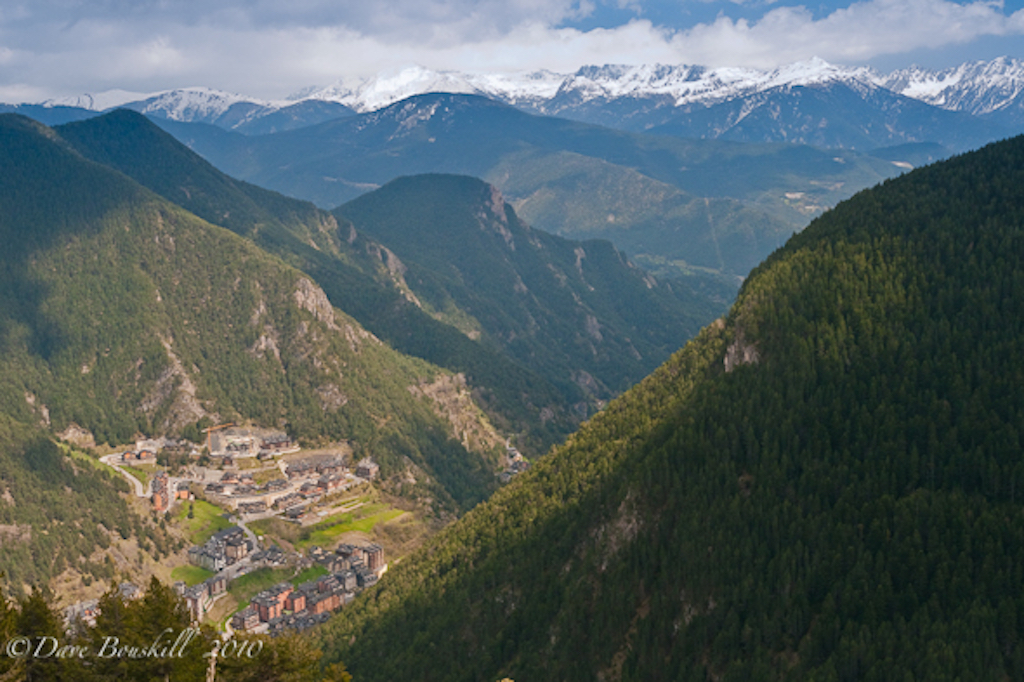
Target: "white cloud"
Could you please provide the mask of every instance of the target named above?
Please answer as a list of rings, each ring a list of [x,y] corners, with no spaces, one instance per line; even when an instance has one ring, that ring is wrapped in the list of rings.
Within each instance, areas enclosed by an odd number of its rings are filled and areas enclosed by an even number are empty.
[[[0,15],[0,98],[37,91],[48,97],[119,88],[144,91],[203,85],[265,98],[282,97],[306,85],[322,84],[413,64],[434,68],[484,72],[543,68],[569,72],[584,64],[660,62],[769,67],[817,56],[840,63],[855,64],[878,56],[967,42],[986,36],[1024,34],[1024,10],[1008,16],[998,2],[955,3],[950,0],[862,0],[818,18],[802,6],[774,6],[755,21],[725,18],[687,28],[657,26],[642,18],[619,26],[585,31],[558,26],[593,11],[592,0],[392,0],[382,3],[323,0],[212,0],[204,4],[186,0],[95,0],[91,1],[37,0],[30,4],[6,5]],[[639,0],[614,0],[627,5]]]
[[[857,63],[882,55],[903,53],[922,48],[935,48],[964,43],[986,36],[1024,34],[1024,9],[1008,16],[1002,12],[1002,3],[984,1],[960,4],[946,0],[866,0],[835,11],[817,20],[804,6],[782,7],[771,10],[754,23],[720,17],[714,23],[699,25],[675,35],[672,43],[684,62],[769,67],[803,59],[816,55],[831,61]]]
[[[0,103],[42,102],[53,94],[50,90],[43,88],[39,88],[23,84],[16,84],[12,85],[0,85]]]

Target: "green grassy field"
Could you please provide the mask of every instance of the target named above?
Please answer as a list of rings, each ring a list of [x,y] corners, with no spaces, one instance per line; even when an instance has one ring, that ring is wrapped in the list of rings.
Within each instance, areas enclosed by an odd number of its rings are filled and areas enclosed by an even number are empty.
[[[171,573],[172,580],[176,581],[181,580],[190,586],[197,584],[215,575],[213,571],[208,570],[198,566],[190,565],[175,567]]]
[[[283,523],[279,519],[273,518],[265,518],[247,522],[247,526],[259,536],[266,535],[275,531],[277,524],[274,522]]]
[[[201,545],[217,532],[233,525],[223,516],[224,510],[206,501],[197,499],[194,503],[194,519],[187,518],[189,505],[182,503],[175,515],[175,519],[188,535],[192,544]]]
[[[121,464],[120,467],[125,471],[131,474],[141,482],[145,489],[151,476],[150,472],[136,467]]]
[[[332,544],[342,534],[353,531],[371,532],[376,525],[396,518],[404,513],[402,510],[390,508],[385,505],[370,505],[360,509],[357,513],[346,514],[331,522],[314,526],[310,530],[309,535],[296,543],[296,547],[303,549],[316,545],[326,547]]]
[[[229,585],[228,592],[236,599],[239,604],[244,605],[248,603],[254,595],[276,584],[290,579],[293,570],[289,568],[280,568],[276,569],[262,568],[235,579]]]
[[[296,586],[315,579],[328,573],[328,569],[318,563],[301,572],[289,581]]]
[[[111,467],[101,462],[98,458],[91,456],[63,443],[57,443],[62,451],[76,461],[86,463],[99,470],[109,472],[113,471]]]

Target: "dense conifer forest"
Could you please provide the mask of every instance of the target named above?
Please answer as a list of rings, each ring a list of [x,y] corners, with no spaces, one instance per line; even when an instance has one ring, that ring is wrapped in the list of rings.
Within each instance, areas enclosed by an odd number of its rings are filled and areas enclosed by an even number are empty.
[[[561,448],[458,522],[323,629],[320,641],[360,679],[687,680],[1004,680],[1024,677],[1024,525],[1021,438],[1024,420],[1024,138],[1015,138],[910,174],[859,194],[818,219],[752,273],[727,318],[710,326],[655,373],[591,420]]]

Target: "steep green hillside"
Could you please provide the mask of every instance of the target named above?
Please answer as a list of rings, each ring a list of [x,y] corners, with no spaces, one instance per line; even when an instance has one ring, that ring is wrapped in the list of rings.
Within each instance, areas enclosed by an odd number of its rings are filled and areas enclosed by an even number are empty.
[[[572,242],[532,228],[520,220],[496,188],[472,177],[449,175],[426,175],[400,178],[339,208],[334,214],[391,247],[402,262],[404,281],[427,309],[489,343],[496,344],[516,359],[558,383],[566,394],[605,400],[631,386],[698,331],[717,311],[704,298],[689,292],[673,293],[670,287],[631,265],[610,243],[601,241]]]
[[[339,224],[335,217],[307,202],[297,200],[227,177],[140,114],[120,109],[82,124],[59,127],[59,133],[86,157],[122,171],[150,189],[212,223],[231,229],[312,276],[334,305],[356,318],[362,325],[400,351],[466,375],[477,397],[504,432],[517,434],[519,445],[540,454],[571,432],[578,420],[566,408],[572,400],[534,369],[516,362],[500,349],[475,342],[456,327],[434,318],[412,300],[396,269],[403,267],[390,251],[344,220]],[[542,421],[541,412],[554,416]]]
[[[50,129],[17,116],[0,117],[0,164],[9,171],[0,176],[0,235],[6,247],[0,257],[0,342],[4,351],[0,360],[1,411],[23,421],[38,421],[40,413],[55,432],[75,423],[93,432],[98,442],[125,443],[137,434],[173,434],[204,417],[287,427],[292,434],[311,441],[350,439],[360,453],[375,455],[388,475],[416,464],[420,485],[442,508],[469,507],[484,497],[495,483],[496,452],[467,452],[437,405],[423,395],[422,387],[442,377],[443,370],[395,352],[335,307],[311,279],[248,242],[169,203],[119,173],[82,158]]]
[[[37,426],[20,423],[0,413],[0,547],[0,571],[4,572],[5,595],[10,589],[19,594],[24,585],[46,583],[69,567],[75,567],[90,579],[113,580],[116,568],[93,554],[98,550],[103,550],[122,537],[150,535],[150,531],[118,495],[118,491],[127,492],[127,485],[118,476],[106,474],[87,462],[73,459]],[[159,539],[161,545],[168,539],[161,533]]]
[[[454,192],[442,178],[405,181],[352,204],[359,217],[355,226],[342,210],[337,218],[311,205],[229,178],[140,115],[127,111],[117,111],[91,120],[58,128],[59,134],[85,156],[122,171],[149,188],[207,220],[235,231],[310,274],[334,304],[397,349],[463,374],[495,422],[529,452],[542,453],[570,432],[595,401],[604,400],[639,380],[722,310],[732,294],[727,285],[703,294],[682,283],[670,286],[642,276],[606,244],[590,244],[580,258],[574,249],[584,247],[523,226],[513,215],[509,227],[519,240],[543,245],[505,257],[508,247],[495,233],[486,238],[476,227],[477,213],[488,214],[492,191],[477,180]],[[454,240],[466,281],[452,281],[447,249],[456,233],[480,238]],[[424,259],[424,231],[411,233],[403,227],[416,222],[437,237],[429,246],[442,249]],[[511,296],[514,282],[503,288],[497,282],[511,277],[523,279],[530,293]],[[415,295],[410,288],[407,267],[416,273]],[[378,205],[389,202],[386,220]]]
[[[659,680],[663,679],[1000,680],[1024,677],[1024,514],[1016,497],[1022,496],[1024,411],[1024,137],[918,171],[859,195],[823,216],[752,273],[727,319],[711,326],[646,380],[589,422],[570,442],[438,537],[434,545],[389,573],[388,580],[329,624],[321,634],[359,679]]]

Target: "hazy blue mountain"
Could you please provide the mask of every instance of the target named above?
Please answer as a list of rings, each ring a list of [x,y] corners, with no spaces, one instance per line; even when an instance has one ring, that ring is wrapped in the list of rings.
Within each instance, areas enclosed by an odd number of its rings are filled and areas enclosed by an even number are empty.
[[[6,104],[0,103],[0,113],[20,114],[47,125],[58,125],[74,121],[82,120],[96,116],[98,112],[79,107],[67,106],[54,106],[38,104]]]
[[[434,94],[410,98],[381,110],[292,131],[252,138],[212,128],[164,121],[158,123],[227,174],[329,207],[341,203],[402,175],[439,172],[475,175],[497,186],[531,225],[571,238],[605,237],[637,259],[656,258],[677,271],[707,270],[739,277],[815,215],[857,190],[904,171],[892,162],[850,151],[834,152],[793,144],[757,145],[634,134],[556,118],[531,115],[479,96]]]
[[[867,150],[907,143],[936,143],[958,151],[976,148],[1006,135],[1008,130],[965,112],[949,111],[890,91],[884,88],[858,82],[834,82],[804,86],[784,86],[709,106],[694,104],[674,108],[661,123],[647,127],[650,133],[753,142],[792,142],[820,147]]]
[[[259,135],[300,128],[356,114],[352,109],[339,103],[319,100],[304,100],[273,111],[264,113],[232,128],[234,130],[249,135]]]
[[[575,383],[589,400],[607,399],[629,387],[720,313],[720,309],[678,282],[674,284],[659,281],[633,265],[606,240],[570,241],[532,228],[519,218],[497,189],[473,177],[450,175],[423,175],[399,178],[336,209],[335,216],[388,246],[401,261],[403,279],[425,308],[463,328],[466,333],[490,340],[518,361],[560,384]]]
[[[222,129],[255,135],[303,127],[354,114],[352,109],[340,103],[313,99],[302,100],[293,103],[261,101],[230,93],[204,88],[187,88],[158,93],[146,98],[121,104],[121,108],[131,109],[155,118],[181,122],[210,124]]]

